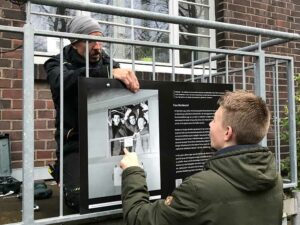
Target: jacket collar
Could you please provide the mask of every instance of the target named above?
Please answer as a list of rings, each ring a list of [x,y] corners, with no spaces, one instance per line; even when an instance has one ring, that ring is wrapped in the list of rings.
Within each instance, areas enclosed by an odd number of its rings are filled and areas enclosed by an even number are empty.
[[[254,149],[261,148],[261,146],[257,144],[249,144],[247,145],[235,145],[223,148],[217,151],[216,150],[215,156],[218,156],[229,153],[242,149]]]

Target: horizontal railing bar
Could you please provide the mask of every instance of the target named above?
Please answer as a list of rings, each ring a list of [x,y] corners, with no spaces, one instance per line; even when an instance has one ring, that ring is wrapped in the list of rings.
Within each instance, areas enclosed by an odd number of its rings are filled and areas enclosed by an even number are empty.
[[[154,20],[164,22],[179,24],[186,24],[213,29],[228,31],[234,31],[240,33],[244,33],[256,35],[268,36],[280,38],[287,39],[291,40],[300,39],[300,35],[296,33],[291,33],[260,28],[253,27],[249,27],[236,24],[231,24],[220,22],[201,19],[190,18],[179,16],[174,16],[166,14],[133,9],[119,7],[101,4],[92,3],[88,2],[64,0],[31,0],[32,3],[58,7],[62,7],[93,12],[115,15],[150,20]]]

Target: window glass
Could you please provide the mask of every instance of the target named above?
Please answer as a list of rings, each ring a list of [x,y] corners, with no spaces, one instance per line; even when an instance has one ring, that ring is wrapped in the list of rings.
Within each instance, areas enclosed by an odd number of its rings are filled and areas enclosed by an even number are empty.
[[[201,37],[186,35],[180,35],[180,45],[200,46],[204,47],[208,47],[209,45],[209,41],[210,41],[209,37]],[[191,52],[189,51],[185,51],[181,50],[180,53],[180,64],[186,63],[191,61]],[[196,52],[194,56],[194,60],[197,60],[203,58],[205,58],[209,55],[206,53],[200,52]]]
[[[41,5],[31,4],[31,8],[33,12],[35,12],[36,13],[31,15],[31,21],[35,29],[46,30],[57,31],[61,31],[65,32],[66,28],[67,20],[63,17],[55,16],[58,15],[71,16],[75,15],[75,11],[61,7],[53,7]],[[58,39],[54,39],[54,38],[51,39],[39,36],[35,36],[34,45],[35,43],[35,51],[50,52],[54,50],[57,45],[58,41]],[[55,46],[52,46],[54,42]],[[51,49],[48,48],[51,47]]]
[[[202,47],[210,47],[210,30],[206,28],[198,27],[193,25],[187,24],[179,25],[179,45],[186,45]],[[178,14],[179,16],[209,20],[209,12],[208,1],[202,0],[190,0],[188,1],[180,1],[178,5]],[[180,64],[186,63],[191,61],[191,52],[182,50],[179,52]],[[208,56],[207,53],[198,52],[194,54],[194,61]]]

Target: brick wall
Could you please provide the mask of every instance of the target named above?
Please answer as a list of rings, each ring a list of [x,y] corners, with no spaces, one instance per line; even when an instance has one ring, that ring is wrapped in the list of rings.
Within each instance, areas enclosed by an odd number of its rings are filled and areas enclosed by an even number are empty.
[[[248,26],[275,30],[293,33],[300,33],[300,1],[296,0],[242,0],[244,1],[236,0],[216,0],[216,21]],[[258,38],[251,35],[229,32],[218,31],[217,34],[217,47],[224,48],[240,48],[257,42]],[[300,71],[300,49],[299,51],[300,43],[298,42],[290,42],[285,44],[279,45],[265,49],[270,53],[277,53],[283,55],[295,56],[295,69],[298,74]],[[264,37],[263,41],[267,39]]]
[[[10,134],[11,150],[12,168],[22,168],[22,123],[23,113],[22,108],[23,100],[22,85],[23,81],[22,68],[22,48],[12,51],[11,50],[19,46],[22,46],[23,40],[23,35],[14,33],[2,32],[0,34],[0,120],[0,132]],[[54,159],[55,155],[54,156],[55,143],[53,139],[54,127],[54,113],[50,90],[45,80],[36,79],[34,96],[35,100],[34,104],[35,108],[34,116],[35,120],[35,166],[45,166]],[[25,18],[24,8],[15,5],[6,0],[0,0],[0,25],[22,27],[24,24]],[[41,71],[35,71],[36,74]]]
[[[294,33],[300,33],[300,0],[253,0],[216,0],[216,20],[219,21],[228,23],[268,29]],[[258,42],[258,37],[232,32],[227,32],[219,31],[217,34],[217,47],[222,48],[236,49],[253,44]],[[300,73],[300,42],[290,42],[263,49],[268,53],[291,56],[294,57],[294,61],[295,73]],[[279,72],[280,108],[281,116],[283,116],[284,107],[287,103],[287,87],[286,70],[285,66],[279,66]],[[273,107],[273,92],[272,67],[266,67],[266,89],[267,101],[272,111]],[[233,68],[241,67],[241,60],[236,57],[230,57],[230,67]],[[268,134],[269,146],[274,146],[274,128],[271,123],[270,133]],[[253,59],[246,58],[246,66],[254,63]],[[262,41],[268,40],[268,37],[263,37]],[[287,149],[285,145],[281,150]],[[248,78],[254,75],[250,73]]]

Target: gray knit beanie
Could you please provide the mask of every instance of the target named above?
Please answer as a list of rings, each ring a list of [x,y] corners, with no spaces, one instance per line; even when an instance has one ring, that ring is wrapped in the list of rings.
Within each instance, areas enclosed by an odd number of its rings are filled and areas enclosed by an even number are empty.
[[[67,26],[66,31],[70,33],[85,34],[87,35],[93,32],[101,32],[101,29],[99,23],[94,19],[88,16],[74,16],[67,24]],[[71,43],[73,43],[77,41],[76,39],[70,39]]]

